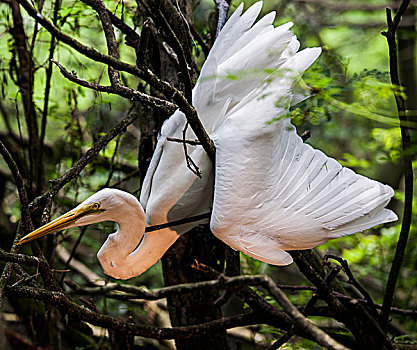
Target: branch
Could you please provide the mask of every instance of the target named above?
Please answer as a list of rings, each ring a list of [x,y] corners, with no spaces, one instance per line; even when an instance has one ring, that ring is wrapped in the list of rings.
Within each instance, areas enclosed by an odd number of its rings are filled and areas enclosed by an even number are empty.
[[[44,301],[57,307],[62,311],[73,317],[102,327],[115,329],[146,337],[160,339],[170,339],[207,334],[217,328],[229,328],[263,322],[262,313],[254,313],[226,318],[198,325],[185,327],[159,328],[137,325],[115,319],[111,317],[95,313],[70,301],[64,293],[48,291],[40,288],[22,287],[7,287],[6,294],[20,297],[28,297]],[[225,288],[258,285],[267,289],[276,300],[280,303],[302,330],[306,334],[320,344],[332,349],[347,349],[337,343],[320,329],[309,322],[301,314],[269,277],[265,276],[248,276],[226,277],[221,274],[219,279],[211,281],[206,281],[167,287],[158,290],[150,291],[142,290],[136,287],[128,285],[114,284],[93,288],[83,288],[85,294],[94,295],[116,290],[121,290],[131,293],[135,293],[138,297],[145,296],[147,300],[153,300],[175,294],[180,294],[187,291],[212,287]],[[34,258],[21,255],[17,258],[13,256],[13,260],[32,264],[36,262]],[[69,285],[74,289],[74,283],[70,281]]]
[[[120,19],[110,11],[108,9],[107,12],[110,17],[111,21],[115,27],[117,27],[122,33],[126,35],[126,38],[127,44],[135,48],[136,48],[140,40],[140,36],[136,33],[134,29],[133,29],[127,25]]]
[[[166,34],[165,37],[167,41],[174,51],[177,57],[180,68],[181,80],[184,85],[184,92],[187,100],[191,105],[192,101],[192,84],[190,75],[191,65],[187,60],[185,55],[185,51],[181,42],[165,15],[161,10],[162,5],[165,11],[169,11],[168,15],[170,15],[171,20],[175,19],[178,27],[182,28],[183,26],[182,22],[185,20],[178,12],[176,7],[171,4],[171,2],[165,2],[162,4],[157,3],[153,4],[150,1],[149,5],[152,7],[146,9],[155,22],[159,27],[165,29],[161,32]],[[187,34],[183,39],[187,41],[188,36]]]
[[[307,259],[308,258],[303,251],[290,251],[290,253],[303,275],[307,277],[317,288],[317,292],[321,298],[325,300],[333,312],[341,314],[345,311],[343,305],[332,293],[331,288],[327,284],[323,278],[314,270]]]
[[[348,282],[346,283],[349,283],[356,287],[362,295],[366,300],[370,309],[371,309],[373,316],[378,316],[378,313],[377,313],[375,304],[368,292],[363,288],[355,278],[349,267],[348,262],[342,258],[334,255],[329,254],[324,256],[323,261],[325,261],[326,262],[329,258],[338,261],[342,267],[344,271],[348,277]]]
[[[65,269],[68,268],[66,264],[69,260],[69,268],[76,271],[83,278],[90,284],[95,285],[102,285],[106,282],[104,280],[83,263],[79,261],[74,258],[70,259],[73,251],[69,252],[61,245],[56,245],[56,251],[57,257],[61,260],[65,267]],[[60,282],[62,286],[62,279]],[[63,276],[64,278],[64,273]]]
[[[153,300],[158,300],[173,295],[181,294],[186,292],[216,287],[221,288],[239,288],[251,286],[262,286],[265,282],[265,276],[261,275],[244,275],[232,277],[227,277],[221,274],[220,273],[217,279],[192,283],[186,283],[153,290],[148,290],[144,288],[119,283],[109,284],[104,286],[92,287],[81,287],[72,281],[65,281],[67,285],[77,292],[84,295],[102,295],[114,291],[120,291],[131,294],[133,296],[138,299]]]
[[[292,336],[296,334],[296,327],[294,324],[287,333],[286,333],[271,346],[268,350],[274,350],[278,349],[292,338]],[[307,303],[302,312],[303,315],[306,316],[310,315],[313,308],[316,303],[319,299],[319,295],[315,293],[314,293],[310,299]],[[331,282],[337,275],[340,271],[340,267],[336,266],[329,274],[325,279],[326,283],[330,284]]]
[[[347,348],[337,342],[327,334],[309,321],[307,319],[303,314],[299,312],[295,306],[291,303],[283,292],[274,284],[272,280],[268,278],[268,283],[263,287],[267,288],[274,297],[281,305],[284,309],[291,317],[298,328],[302,328],[319,344],[324,346],[329,349],[341,349],[347,350]]]
[[[183,143],[189,144],[192,145],[201,145],[201,143],[197,140],[190,140],[175,138],[167,137],[167,140],[172,142]]]
[[[229,287],[240,287],[254,285],[258,285],[267,289],[270,293],[279,303],[290,316],[298,327],[303,329],[308,334],[318,343],[331,349],[347,349],[336,342],[329,336],[317,327],[308,321],[287,298],[286,296],[268,276],[245,276],[227,277],[221,274],[217,280],[200,282],[167,287],[153,293],[149,294],[149,292],[143,293],[148,297],[155,297],[160,298],[174,293],[176,294],[191,290],[216,287],[220,288]],[[124,286],[125,290],[129,289],[129,286]],[[120,284],[117,288],[121,288]]]
[[[80,53],[93,60],[99,62],[112,66],[112,67],[121,71],[125,71],[131,74],[139,77],[144,74],[138,67],[129,64],[121,61],[111,56],[103,54],[91,47],[85,45],[59,30],[54,24],[49,21],[26,0],[16,0],[27,12],[30,16],[44,27],[53,36],[58,40],[68,45]]]
[[[114,33],[112,22],[107,9],[104,4],[102,0],[81,0],[86,4],[92,7],[97,13],[101,21],[106,40],[109,55],[116,59],[119,59],[119,56],[117,44],[116,37]],[[108,72],[110,81],[112,86],[121,85],[120,79],[119,72],[108,65]]]
[[[57,27],[47,20],[26,0],[16,0],[24,7],[28,14],[38,22],[54,36],[59,40],[70,46],[82,54],[91,59],[111,66],[120,71],[125,71],[142,79],[166,95],[171,97],[185,115],[192,129],[210,158],[214,163],[215,159],[215,146],[205,130],[203,125],[198,117],[197,112],[193,106],[189,104],[187,100],[181,92],[168,83],[160,79],[151,71],[146,67],[142,69],[126,63],[107,55],[105,55],[96,50],[81,43],[60,31]]]
[[[4,144],[0,140],[0,153],[8,166],[11,172],[19,195],[20,203],[21,217],[25,224],[27,228],[30,226],[30,216],[28,200],[27,194],[24,186],[24,182],[19,170],[15,162],[10,154]],[[21,237],[16,237],[17,239]]]
[[[38,267],[43,264],[46,264],[46,261],[37,257],[23,254],[11,253],[5,251],[0,248],[0,261],[10,262],[27,265],[31,266]]]
[[[401,19],[411,0],[403,0],[393,20],[390,9],[386,10],[388,28],[387,32],[380,33],[387,38],[389,52],[390,74],[392,84],[399,88],[394,89],[394,94],[397,107],[402,139],[405,186],[404,192],[405,198],[404,203],[403,216],[400,234],[395,254],[387,282],[382,311],[379,322],[382,328],[386,329],[396,285],[404,258],[405,250],[407,244],[412,218],[413,186],[413,176],[410,133],[410,129],[406,125],[408,121],[406,106],[403,96],[399,93],[401,85],[398,73],[398,59],[397,55],[396,30]]]
[[[210,334],[217,329],[226,329],[241,326],[256,324],[260,321],[259,316],[251,313],[234,316],[213,321],[197,325],[181,327],[163,328],[136,324],[132,322],[125,322],[110,316],[100,314],[78,305],[71,301],[64,293],[46,290],[41,288],[23,287],[18,286],[14,287],[7,286],[6,291],[7,296],[30,298],[41,300],[56,307],[62,312],[67,314],[75,319],[82,320],[100,327],[121,331],[148,338],[159,339],[169,339],[184,338],[194,336],[200,336]]]
[[[141,92],[124,86],[120,84],[113,86],[104,86],[94,83],[88,82],[77,77],[76,73],[74,71],[70,72],[67,70],[59,63],[53,59],[51,61],[59,68],[63,76],[69,80],[81,86],[97,91],[115,94],[128,99],[132,101],[139,101],[147,105],[157,108],[162,109],[168,113],[173,113],[178,107],[174,104],[165,100],[145,94]]]
[[[205,42],[203,38],[199,33],[193,24],[189,24],[190,26],[191,31],[192,35],[197,41],[201,47],[206,58],[207,58],[208,55],[210,50],[210,46]]]
[[[39,151],[39,146],[38,127],[36,115],[36,110],[33,98],[34,75],[33,62],[31,54],[27,48],[27,40],[23,20],[19,6],[16,1],[11,1],[10,6],[12,11],[13,23],[13,30],[10,31],[14,40],[19,62],[19,67],[16,63],[15,69],[17,76],[17,83],[22,100],[26,125],[30,143],[28,148],[29,152],[29,186],[28,184],[29,193],[32,194],[32,187],[34,183],[34,170],[41,165],[36,163],[35,155],[37,155]]]
[[[262,281],[261,276],[253,275],[255,276],[238,276],[238,279],[229,280],[226,284],[219,280],[219,276],[217,280],[175,285],[159,289],[150,290],[140,287],[118,283],[111,283],[104,286],[85,287],[77,284],[71,280],[65,280],[65,282],[76,294],[87,295],[107,295],[112,292],[117,291],[127,293],[125,298],[125,300],[134,299],[157,300],[176,294],[180,294],[184,292],[216,287],[220,284],[222,288],[225,287],[232,288],[246,286],[252,286],[261,285]],[[283,285],[277,284],[279,288],[293,291],[300,290],[305,290],[316,291],[315,287]],[[349,297],[342,295],[347,298]]]
[[[26,191],[24,186],[24,182],[19,170],[16,164],[4,144],[0,140],[0,153],[8,166],[12,174],[15,184],[17,188],[20,201],[21,205],[20,207],[21,217],[23,224],[18,226],[17,235],[16,233],[11,251],[13,253],[18,252],[20,248],[14,244],[24,235],[25,231],[24,229],[29,230],[33,227],[28,206],[28,199]],[[5,288],[11,276],[12,272],[12,264],[6,263],[0,278],[0,310],[3,305],[3,299]]]
[[[96,144],[85,153],[75,165],[59,178],[52,181],[52,185],[51,189],[40,196],[30,203],[29,209],[32,210],[46,202],[51,202],[60,189],[70,181],[78,176],[81,172],[98,154],[110,141],[120,133],[137,118],[137,114],[131,113],[121,121],[114,126],[107,134],[99,139]]]
[[[317,272],[309,262],[309,251],[290,251],[290,253],[300,270],[317,288],[317,292],[322,299],[326,301],[329,306],[330,311],[334,314],[336,318],[344,323],[354,335],[359,343],[363,343],[365,342],[371,346],[376,346],[376,344],[386,344],[390,350],[394,348],[387,340],[386,334],[380,332],[380,328],[369,322],[364,312],[351,303],[342,303],[332,292],[331,287],[327,285],[325,281]]]
[[[7,150],[0,141],[0,152],[8,165],[13,175],[18,191],[21,203],[21,219],[24,225],[19,225],[18,228],[17,233],[14,239],[14,243],[11,250],[11,254],[18,252],[19,248],[15,243],[27,232],[33,231],[34,227],[31,218],[28,204],[26,191],[24,187],[23,180],[15,163]],[[33,252],[43,263],[38,265],[44,283],[49,287],[55,289],[59,289],[57,284],[49,267],[37,242],[32,242],[31,247]],[[0,279],[0,308],[3,302],[2,299],[6,286],[11,276],[12,269],[12,265],[7,262]]]
[[[52,62],[51,61],[53,58],[56,46],[56,42],[55,37],[51,37],[50,45],[49,49],[48,66],[46,69],[46,75],[45,80],[46,80],[44,92],[44,99],[42,111],[41,126],[40,134],[39,139],[39,147],[38,161],[37,186],[38,191],[43,187],[44,175],[44,171],[43,162],[45,142],[47,119],[48,116],[51,87],[53,68]],[[61,4],[61,0],[55,0],[53,7],[53,22],[56,26],[58,19],[58,15]]]
[[[76,294],[97,296],[100,295],[110,296],[109,293],[114,292],[126,292],[124,300],[134,299],[157,300],[176,294],[180,294],[187,291],[206,288],[215,286],[216,288],[221,283],[217,280],[171,286],[159,289],[151,290],[140,287],[118,283],[111,283],[104,286],[85,287],[75,283],[71,280],[65,280],[65,282]],[[238,293],[242,293],[247,285],[255,286],[260,285],[261,281],[257,275],[247,276],[242,275],[239,280],[233,280],[228,283],[222,285],[222,287],[237,288]],[[279,288],[293,291],[300,290],[307,290],[315,292],[318,290],[314,287],[304,286],[296,286],[276,284]],[[396,314],[415,318],[417,315],[417,310],[409,310],[392,307],[391,312]],[[356,299],[340,293],[334,292],[338,299],[349,301],[355,301],[366,306],[369,302],[365,299]],[[20,256],[16,257],[13,256],[8,260],[7,256],[0,254],[0,260],[6,261],[14,261],[33,265],[37,263],[35,260],[22,261]],[[321,316],[322,312],[313,310],[312,314]],[[376,308],[381,309],[383,305],[375,304]],[[328,282],[332,278],[330,274],[326,279]],[[256,308],[253,304],[249,304],[252,308]],[[218,278],[219,273],[212,277]],[[325,315],[328,316],[330,312],[326,312]],[[95,283],[93,280],[89,283]],[[27,255],[22,255],[23,258]],[[247,291],[251,291],[249,288]]]
[[[157,225],[149,226],[145,228],[145,232],[151,232],[163,229],[164,228],[175,226],[186,223],[199,221],[211,217],[211,212],[207,213],[206,213],[190,217],[177,220],[165,223],[166,224],[161,224]]]

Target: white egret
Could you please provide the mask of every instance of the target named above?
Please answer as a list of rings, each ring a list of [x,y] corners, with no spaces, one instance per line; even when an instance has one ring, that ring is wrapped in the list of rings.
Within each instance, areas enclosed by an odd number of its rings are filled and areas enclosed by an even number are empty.
[[[216,167],[214,173],[211,162],[201,146],[188,146],[188,153],[201,171],[201,179],[187,168],[182,145],[168,141],[168,137],[181,138],[187,120],[182,112],[176,111],[164,124],[144,182],[139,203],[135,197],[123,191],[112,189],[101,190],[66,214],[22,238],[20,244],[61,229],[110,220],[118,223],[118,231],[110,235],[98,253],[98,258],[105,273],[116,278],[124,279],[139,275],[155,263],[179,236],[202,221],[163,229],[144,235],[145,225],[156,225],[208,212],[214,195],[211,228],[215,235],[233,248],[262,261],[278,265],[285,265],[293,262],[286,250],[311,248],[334,238],[364,230],[379,224],[398,219],[393,212],[384,208],[394,193],[390,187],[356,174],[322,153],[303,143],[286,116],[290,106],[300,100],[292,91],[300,76],[319,56],[320,48],[306,49],[298,52],[299,42],[290,30],[291,22],[274,29],[272,23],[276,13],[269,13],[254,24],[263,4],[259,1],[242,14],[243,4],[239,6],[221,31],[201,71],[200,77],[193,91],[193,103],[207,131],[216,145]],[[248,72],[237,80],[224,78],[244,72]],[[188,129],[186,139],[195,139],[194,133]]]

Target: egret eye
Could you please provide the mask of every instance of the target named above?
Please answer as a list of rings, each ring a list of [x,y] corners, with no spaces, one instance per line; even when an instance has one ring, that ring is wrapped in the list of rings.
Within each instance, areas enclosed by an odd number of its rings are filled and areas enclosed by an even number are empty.
[[[93,203],[91,208],[94,210],[96,210],[100,208],[100,203],[96,202],[97,203]]]

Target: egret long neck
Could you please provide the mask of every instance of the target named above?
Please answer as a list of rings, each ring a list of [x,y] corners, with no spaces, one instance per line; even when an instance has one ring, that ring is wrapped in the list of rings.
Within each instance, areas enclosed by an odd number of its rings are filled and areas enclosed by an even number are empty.
[[[169,229],[165,229],[149,233],[144,236],[145,227],[144,220],[136,215],[122,217],[117,220],[119,226],[119,230],[109,236],[98,253],[97,256],[105,273],[115,278],[121,279],[125,279],[140,275],[159,260],[168,248],[175,242],[178,237],[177,233]]]

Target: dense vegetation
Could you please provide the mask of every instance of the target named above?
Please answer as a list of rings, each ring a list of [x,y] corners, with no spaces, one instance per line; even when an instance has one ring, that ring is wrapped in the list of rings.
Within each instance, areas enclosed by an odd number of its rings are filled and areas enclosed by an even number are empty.
[[[143,330],[137,331],[125,324],[165,327],[211,322],[224,314],[234,326],[245,326],[227,333],[232,348],[268,348],[284,334],[297,334],[289,338],[288,348],[321,348],[300,328],[292,328],[283,315],[272,288],[260,279],[252,283],[254,295],[221,286],[167,296],[168,298],[154,300],[124,286],[142,286],[148,289],[162,288],[165,285],[217,279],[219,271],[231,276],[239,274],[235,255],[209,235],[207,226],[186,234],[160,262],[142,275],[124,282],[121,288],[111,283],[117,282],[103,274],[95,254],[115,224],[106,222],[81,229],[73,229],[45,238],[38,244],[21,246],[20,252],[13,245],[15,238],[67,211],[89,195],[104,187],[116,187],[138,195],[162,123],[172,113],[173,104],[181,105],[169,89],[162,88],[145,74],[133,74],[123,67],[115,67],[120,72],[120,85],[171,102],[161,109],[114,85],[109,76],[108,58],[100,58],[98,51],[133,66],[149,68],[159,78],[187,93],[187,79],[178,72],[184,67],[182,57],[191,68],[190,81],[194,82],[215,35],[218,15],[213,1],[121,1],[73,0],[40,1],[33,4],[25,0],[0,0],[0,270],[4,271],[0,280],[2,318],[0,319],[0,348],[32,348],[38,344],[42,349],[122,349],[144,346],[146,348],[173,348],[173,340],[165,340]],[[309,318],[340,343],[352,347],[417,348],[417,224],[413,221],[392,303],[391,322],[378,326],[380,308],[359,302],[351,319],[369,333],[369,344],[356,328],[337,315],[329,300],[339,293],[360,300],[371,297],[376,304],[382,304],[386,293],[386,285],[398,245],[405,197],[404,158],[411,160],[415,169],[417,107],[415,40],[415,6],[410,4],[397,31],[399,72],[402,86],[392,86],[387,39],[380,30],[386,30],[386,6],[398,7],[400,3],[379,0],[364,2],[334,0],[265,1],[262,14],[277,10],[276,25],[292,21],[302,47],[321,46],[324,54],[304,75],[303,82],[313,89],[313,96],[290,110],[293,122],[300,134],[309,129],[312,136],[306,141],[357,172],[391,185],[397,191],[390,206],[401,219],[394,224],[374,228],[365,232],[329,242],[313,251],[294,256],[297,263],[285,268],[270,266],[240,254],[240,275],[268,274],[301,310],[309,302]],[[186,335],[168,336],[164,339],[176,339],[177,349],[226,348],[225,325],[209,328],[208,334],[184,331]],[[306,258],[323,279],[339,263],[330,258],[324,267],[319,255],[332,254],[347,260],[350,270],[346,268],[323,287],[306,270]],[[76,312],[73,305],[53,301],[46,293],[54,290],[94,313],[92,317],[110,315],[121,321],[119,325],[105,321],[101,323]],[[404,125],[411,129],[411,143],[404,152],[395,97],[404,102],[410,122]],[[107,43],[103,28],[106,17],[114,29],[116,46],[112,50]],[[38,256],[40,262],[19,260],[22,255],[7,255],[4,251]],[[196,268],[195,261],[211,266],[209,272]],[[250,320],[236,315],[253,312]],[[230,13],[241,1],[231,1]],[[111,86],[98,92],[97,86]],[[245,1],[245,9],[255,1]],[[314,290],[320,300],[314,303]],[[36,16],[30,8],[43,14]],[[352,285],[351,271],[356,282]]]

